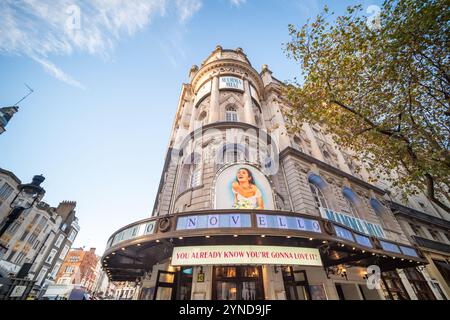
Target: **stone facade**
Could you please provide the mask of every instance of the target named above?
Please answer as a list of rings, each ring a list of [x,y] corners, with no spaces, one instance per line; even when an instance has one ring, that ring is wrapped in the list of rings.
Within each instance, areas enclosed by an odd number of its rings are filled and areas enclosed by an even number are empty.
[[[266,64],[259,73],[253,67],[242,49],[226,50],[218,46],[200,66],[192,66],[189,75],[189,83],[183,85],[169,142],[169,146],[151,219],[122,228],[110,238],[102,264],[110,277],[129,279],[143,273],[142,288],[152,292],[163,274],[178,274],[178,279],[187,278],[192,284],[189,298],[211,299],[217,298],[214,286],[218,283],[213,274],[218,270],[211,266],[195,266],[191,269],[174,268],[168,259],[164,259],[176,245],[187,245],[187,237],[191,244],[237,244],[237,236],[246,235],[249,242],[271,244],[252,221],[251,229],[234,235],[222,228],[215,232],[192,230],[186,233],[178,232],[179,219],[191,212],[201,215],[223,213],[217,205],[218,181],[221,174],[235,164],[247,165],[262,173],[270,184],[266,194],[273,202],[273,214],[298,215],[345,225],[352,230],[372,235],[371,241],[385,253],[367,253],[365,249],[349,248],[355,251],[359,250],[359,256],[350,252],[340,253],[342,235],[335,235],[334,240],[319,239],[313,244],[321,249],[322,257],[326,257],[331,249],[339,259],[327,262],[331,267],[342,261],[338,273],[330,273],[330,268],[305,267],[279,268],[268,265],[259,266],[264,288],[262,299],[281,299],[289,297],[281,272],[303,272],[311,287],[327,294],[320,299],[353,299],[440,298],[425,287],[419,290],[427,291],[423,296],[414,295],[407,276],[396,271],[391,261],[397,262],[412,274],[418,270],[414,267],[422,262],[400,256],[389,256],[393,251],[402,248],[414,255],[417,245],[391,210],[392,203],[417,204],[417,197],[405,201],[400,198],[398,190],[390,190],[384,179],[376,179],[376,173],[369,172],[355,154],[336,145],[330,137],[322,133],[320,127],[304,124],[299,133],[293,134],[287,128],[284,113],[288,107],[282,95],[283,83],[276,79]],[[385,270],[394,270],[383,279],[384,287],[370,291],[366,285],[367,273],[355,257],[382,259]],[[425,214],[448,221],[448,215],[428,202],[422,195],[421,201],[431,210]],[[271,234],[273,243],[288,243],[284,239],[295,238],[280,230],[278,234]],[[390,281],[396,281],[406,287],[401,293],[388,291]],[[133,275],[127,271],[108,271],[111,264],[118,270],[134,264],[139,267]],[[157,300],[171,297],[165,290],[153,293]],[[305,240],[316,241],[310,235],[302,234],[300,243]],[[356,262],[346,271],[344,261]],[[431,285],[428,277],[417,285]],[[146,247],[148,258],[136,245]],[[161,228],[170,221],[174,223],[167,228]],[[136,263],[136,259],[144,259],[141,264]],[[178,292],[176,298],[186,297]],[[397,249],[388,248],[393,243]],[[200,273],[202,281],[196,281]],[[334,248],[327,248],[331,242]],[[125,250],[126,257],[120,255]]]
[[[6,275],[15,276],[25,263],[32,263],[27,278],[35,281],[34,294],[42,293],[42,289],[54,281],[61,264],[72,245],[79,231],[78,220],[75,211],[76,203],[71,201],[63,201],[57,207],[53,207],[42,201],[22,213],[18,219],[8,228],[1,239],[2,245],[7,248],[0,263],[0,267]],[[18,186],[22,183],[13,173],[0,168],[0,221],[3,222],[11,210],[10,205],[18,191]]]

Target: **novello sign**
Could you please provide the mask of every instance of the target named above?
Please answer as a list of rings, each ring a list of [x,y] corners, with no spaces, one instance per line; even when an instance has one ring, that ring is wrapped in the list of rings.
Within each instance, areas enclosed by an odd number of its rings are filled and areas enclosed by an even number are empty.
[[[233,245],[229,246],[198,246],[176,247],[174,248],[171,261],[171,265],[176,266],[216,265],[245,265],[251,264],[284,265],[323,266],[318,249],[313,248],[293,247],[271,246]]]

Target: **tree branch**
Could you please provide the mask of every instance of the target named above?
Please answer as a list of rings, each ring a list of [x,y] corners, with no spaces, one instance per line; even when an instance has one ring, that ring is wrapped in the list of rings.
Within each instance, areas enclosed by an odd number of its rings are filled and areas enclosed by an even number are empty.
[[[433,177],[429,174],[427,173],[424,175],[426,179],[427,193],[428,198],[437,205],[444,210],[450,213],[450,207],[441,202],[440,200],[436,198],[435,193],[435,185]]]

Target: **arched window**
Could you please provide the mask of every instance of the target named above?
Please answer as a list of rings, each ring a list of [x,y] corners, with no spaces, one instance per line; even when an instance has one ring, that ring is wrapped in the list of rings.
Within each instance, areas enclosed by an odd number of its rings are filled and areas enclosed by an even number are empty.
[[[236,108],[233,106],[228,106],[226,109],[226,115],[225,120],[229,122],[236,122],[238,121],[238,117]]]
[[[309,185],[317,208],[329,208],[328,204],[324,195],[322,191],[326,186],[325,182],[319,175],[315,174],[310,174],[308,177]]]
[[[352,215],[357,218],[359,218],[359,215],[355,206],[353,202],[348,199],[346,199],[347,204],[348,208],[348,209],[351,214]]]
[[[350,188],[346,187],[344,187],[343,190],[343,194],[346,200],[347,204],[348,210],[354,217],[359,218],[359,215],[356,206],[355,206],[358,201],[358,199],[356,195]]]
[[[196,187],[200,185],[201,183],[202,166],[200,154],[194,153],[187,157],[186,157],[181,167],[179,175],[180,179],[178,191],[179,194],[190,188]]]
[[[380,216],[385,212],[384,210],[384,206],[382,205],[380,201],[374,198],[371,198],[370,201],[370,203],[376,214]]]
[[[309,183],[310,188],[313,195],[314,200],[317,208],[329,208],[326,199],[323,194],[321,190],[315,185],[311,183]]]

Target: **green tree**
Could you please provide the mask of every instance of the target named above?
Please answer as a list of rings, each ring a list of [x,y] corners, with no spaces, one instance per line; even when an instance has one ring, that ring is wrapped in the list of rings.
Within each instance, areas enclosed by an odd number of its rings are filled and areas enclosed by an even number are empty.
[[[450,167],[449,145],[450,127],[450,76],[449,69],[450,53],[450,13],[449,2],[445,0],[386,0],[377,16],[366,16],[362,6],[348,7],[346,14],[338,17],[326,7],[316,19],[299,28],[289,24],[291,40],[285,47],[288,57],[299,62],[302,72],[302,79],[287,86],[285,94],[289,105],[286,116],[291,131],[298,132],[303,122],[322,125],[325,133],[331,134],[334,140],[343,147],[353,149],[363,159],[370,171],[381,173],[388,177],[393,186],[399,187],[405,197],[423,190],[428,198],[449,213]]]

